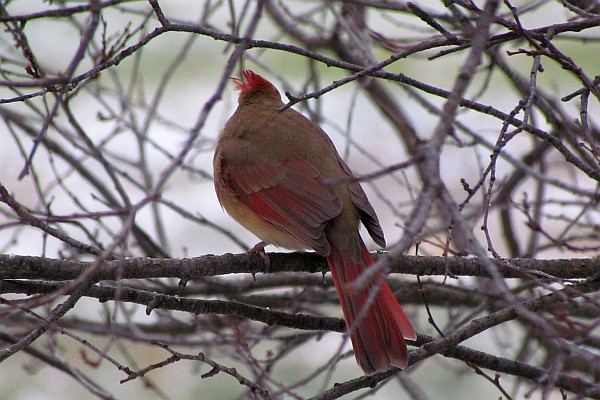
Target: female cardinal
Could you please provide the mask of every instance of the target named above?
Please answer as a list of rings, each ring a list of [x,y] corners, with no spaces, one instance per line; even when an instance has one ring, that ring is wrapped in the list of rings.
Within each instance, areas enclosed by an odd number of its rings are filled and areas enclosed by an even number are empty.
[[[237,109],[220,133],[213,161],[216,193],[223,208],[236,220],[266,243],[294,250],[311,249],[326,257],[350,333],[356,359],[360,367],[368,374],[386,370],[393,366],[403,368],[407,367],[408,355],[404,338],[414,340],[417,334],[388,286],[378,273],[369,284],[359,289],[352,286],[353,281],[374,262],[359,234],[359,222],[363,223],[373,240],[380,246],[385,247],[385,239],[376,214],[359,183],[347,181],[353,174],[337,152],[330,138],[316,124],[292,109],[280,110],[283,105],[279,92],[272,84],[257,74],[249,70],[243,72],[243,79],[234,79],[235,85],[240,92]],[[372,289],[378,291],[368,310],[363,310]],[[325,182],[339,179],[346,183],[331,185]]]

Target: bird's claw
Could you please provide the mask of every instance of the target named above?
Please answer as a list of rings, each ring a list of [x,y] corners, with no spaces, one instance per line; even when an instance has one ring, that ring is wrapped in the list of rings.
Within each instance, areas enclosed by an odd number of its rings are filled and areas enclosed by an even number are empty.
[[[270,260],[269,255],[265,252],[264,248],[269,244],[263,241],[262,241],[253,246],[249,251],[248,249],[248,253],[257,253],[263,260],[266,266],[266,271],[264,272],[268,272],[270,265]],[[254,273],[253,276],[254,278]]]

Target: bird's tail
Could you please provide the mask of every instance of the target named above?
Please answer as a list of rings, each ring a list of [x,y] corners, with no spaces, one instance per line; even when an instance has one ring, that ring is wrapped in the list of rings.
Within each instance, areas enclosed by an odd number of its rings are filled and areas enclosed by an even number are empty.
[[[416,333],[405,313],[385,281],[380,286],[375,298],[370,304],[368,310],[364,311],[369,295],[381,278],[381,274],[376,274],[371,283],[359,290],[351,285],[368,267],[374,263],[366,247],[361,241],[362,250],[359,262],[341,253],[339,249],[332,245],[330,253],[327,259],[342,307],[346,323],[351,332],[351,339],[355,354],[356,360],[365,373],[370,374],[386,370],[393,366],[400,368],[406,368],[408,361],[408,354],[404,338],[416,340]],[[354,321],[358,318],[356,326]]]

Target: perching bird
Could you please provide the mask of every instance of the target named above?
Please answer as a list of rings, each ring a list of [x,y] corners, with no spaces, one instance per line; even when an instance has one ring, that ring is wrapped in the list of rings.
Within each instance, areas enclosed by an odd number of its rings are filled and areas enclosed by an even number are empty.
[[[368,375],[394,367],[406,368],[408,358],[405,338],[415,340],[416,333],[385,280],[367,312],[362,311],[369,295],[382,280],[379,273],[364,287],[359,290],[351,284],[374,262],[359,234],[359,222],[363,223],[376,244],[385,247],[384,235],[375,212],[358,182],[327,184],[335,179],[345,181],[353,174],[337,152],[331,140],[320,127],[293,109],[279,110],[283,105],[279,92],[272,84],[257,74],[249,70],[243,72],[243,79],[234,79],[235,85],[240,92],[237,109],[228,121],[219,136],[213,162],[216,193],[223,208],[237,221],[265,242],[280,247],[297,250],[311,249],[327,258],[348,328],[358,364]],[[355,318],[363,315],[355,325]]]

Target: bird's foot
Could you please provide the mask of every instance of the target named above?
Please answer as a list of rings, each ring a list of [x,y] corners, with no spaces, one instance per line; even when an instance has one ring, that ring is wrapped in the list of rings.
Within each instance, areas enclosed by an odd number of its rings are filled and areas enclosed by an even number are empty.
[[[268,272],[270,265],[270,260],[269,255],[265,252],[264,248],[269,244],[263,241],[262,241],[253,246],[249,251],[248,249],[248,253],[256,253],[262,258],[264,262],[266,267],[265,272]],[[253,278],[256,282],[255,274],[256,273],[252,273]]]

